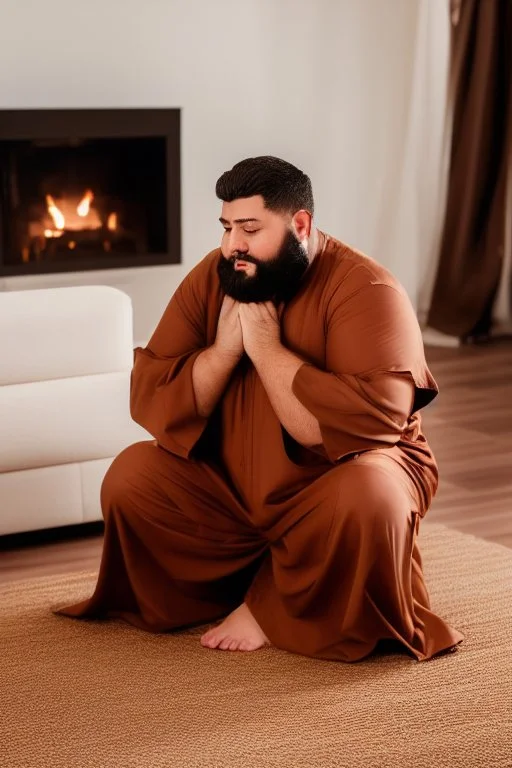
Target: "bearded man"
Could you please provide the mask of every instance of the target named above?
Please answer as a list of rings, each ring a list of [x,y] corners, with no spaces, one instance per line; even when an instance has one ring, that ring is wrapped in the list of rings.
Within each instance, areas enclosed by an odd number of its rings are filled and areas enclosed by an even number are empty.
[[[176,290],[146,347],[136,349],[131,382],[131,416],[155,438],[126,447],[114,460],[102,483],[101,496],[105,533],[98,583],[91,598],[53,612],[77,618],[120,618],[148,632],[165,632],[195,625],[212,625],[200,638],[205,649],[252,651],[267,645],[312,657],[353,663],[388,643],[422,661],[455,648],[465,638],[431,610],[416,536],[438,486],[437,465],[422,431],[420,410],[434,399],[439,390],[426,364],[420,329],[410,301],[398,280],[378,262],[319,229],[313,224],[314,206],[310,177],[279,158],[265,156],[242,160],[218,179],[215,192],[222,202],[223,241],[191,270]]]

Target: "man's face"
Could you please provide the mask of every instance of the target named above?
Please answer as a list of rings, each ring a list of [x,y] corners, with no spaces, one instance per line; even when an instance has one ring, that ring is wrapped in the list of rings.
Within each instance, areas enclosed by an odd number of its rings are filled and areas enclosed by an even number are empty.
[[[297,292],[302,278],[309,265],[308,253],[295,235],[291,226],[292,217],[265,209],[263,199],[260,195],[247,198],[240,198],[229,203],[224,202],[220,219],[224,229],[221,245],[222,254],[217,267],[220,282],[225,293],[240,302],[264,302],[272,299],[288,301]]]

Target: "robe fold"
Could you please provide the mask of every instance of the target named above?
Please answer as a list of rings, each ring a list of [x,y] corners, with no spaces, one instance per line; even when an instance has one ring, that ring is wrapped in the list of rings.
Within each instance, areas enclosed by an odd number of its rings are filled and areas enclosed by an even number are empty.
[[[367,256],[325,233],[323,249],[311,262],[297,294],[286,304],[281,319],[281,343],[303,360],[292,382],[292,394],[317,418],[323,443],[308,449],[297,442],[280,423],[254,365],[246,354],[237,365],[213,413],[207,419],[198,413],[191,374],[197,356],[214,343],[223,295],[216,269],[221,249],[212,251],[185,277],[171,299],[146,348],[134,349],[130,404],[131,416],[156,438],[126,448],[114,461],[103,481],[101,499],[106,529],[98,582],[92,598],[53,612],[78,618],[120,617],[147,631],[160,632],[218,620],[244,600],[271,642],[284,650],[332,660],[355,661],[367,656],[381,643],[392,641],[421,661],[456,647],[465,637],[431,610],[417,539],[420,521],[428,510],[438,486],[438,467],[422,430],[420,410],[435,398],[439,389],[426,364],[420,328],[406,292],[389,271]]]

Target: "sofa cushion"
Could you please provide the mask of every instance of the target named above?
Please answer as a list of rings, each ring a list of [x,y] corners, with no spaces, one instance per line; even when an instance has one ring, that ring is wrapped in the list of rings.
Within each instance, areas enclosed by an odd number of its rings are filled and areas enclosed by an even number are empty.
[[[150,435],[129,417],[129,400],[130,372],[120,372],[4,386],[0,387],[0,472],[47,466],[112,457],[128,445],[139,440],[150,439]]]
[[[31,382],[93,374],[129,370],[133,364],[132,323],[132,307],[130,298],[124,292],[109,286],[93,285],[4,292],[0,293],[0,385]]]
[[[0,474],[0,498],[2,502],[0,512],[0,535],[16,533],[74,524],[83,523],[81,479],[80,468],[76,463],[58,466],[47,467],[25,471],[9,472]]]
[[[89,522],[103,519],[102,518],[100,499],[100,492],[103,479],[113,460],[112,458],[106,458],[93,461],[81,462],[80,467],[82,495],[83,517],[83,522]]]

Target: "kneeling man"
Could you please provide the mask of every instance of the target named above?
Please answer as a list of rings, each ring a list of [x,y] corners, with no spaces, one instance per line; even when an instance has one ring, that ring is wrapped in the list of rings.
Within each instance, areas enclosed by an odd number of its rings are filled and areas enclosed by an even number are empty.
[[[122,450],[109,469],[100,488],[105,532],[98,583],[91,598],[53,612],[77,618],[119,617],[149,632],[163,632],[193,625],[215,624],[200,637],[204,648],[249,651],[268,645],[312,657],[350,662],[365,658],[381,641],[394,643],[420,661],[455,648],[465,637],[431,610],[416,536],[438,486],[437,465],[422,431],[420,410],[438,394],[436,384],[426,364],[420,328],[407,295],[397,280],[381,264],[314,226],[311,182],[301,170],[278,158],[265,156],[242,160],[218,179],[216,193],[223,202],[220,220],[223,230],[221,245],[203,258],[178,286],[146,348],[136,348],[131,383],[131,414],[154,438]]]

